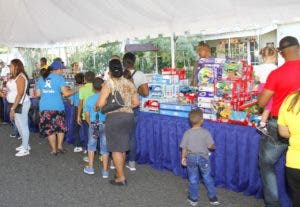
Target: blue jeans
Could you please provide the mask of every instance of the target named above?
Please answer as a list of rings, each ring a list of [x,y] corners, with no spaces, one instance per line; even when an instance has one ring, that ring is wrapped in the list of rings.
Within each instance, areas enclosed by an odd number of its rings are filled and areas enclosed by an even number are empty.
[[[98,130],[95,126],[95,124],[91,123],[89,126],[89,131],[88,148],[87,146],[88,151],[92,151],[95,152],[97,148],[97,143],[99,140],[100,150],[100,154],[103,155],[108,155],[109,153],[107,149],[107,143],[105,134],[104,129],[105,131],[105,124],[103,123],[98,123]],[[95,136],[97,137],[94,137]]]
[[[81,127],[77,122],[77,114],[78,110],[77,106],[74,106],[74,114],[73,127],[73,131],[74,143],[75,147],[79,147],[81,146],[80,131],[80,127]]]
[[[134,126],[130,134],[129,145],[128,160],[131,161],[135,161],[136,159],[136,136],[135,131],[136,133],[136,127],[138,119],[139,113],[140,113],[140,109],[141,108],[137,107],[133,109],[134,115]]]
[[[264,195],[264,200],[266,207],[280,207],[280,204],[278,196],[277,180],[276,179],[275,165],[282,155],[287,149],[288,144],[282,141],[278,133],[277,119],[271,118],[268,123],[268,130],[271,137],[263,135],[261,139],[259,149],[259,163]]]
[[[15,113],[15,123],[20,134],[22,138],[22,145],[24,149],[27,149],[29,144],[29,132],[28,117],[28,113],[30,108],[31,102],[29,101],[25,101],[24,103],[23,101],[22,112],[21,114]]]
[[[187,166],[189,185],[189,198],[194,201],[198,201],[199,197],[199,191],[198,187],[200,174],[201,174],[204,183],[206,187],[208,192],[207,193],[208,198],[212,199],[212,198],[216,197],[216,193],[214,183],[214,181],[210,173],[211,169],[209,160],[199,155],[193,155],[189,154],[187,157]]]

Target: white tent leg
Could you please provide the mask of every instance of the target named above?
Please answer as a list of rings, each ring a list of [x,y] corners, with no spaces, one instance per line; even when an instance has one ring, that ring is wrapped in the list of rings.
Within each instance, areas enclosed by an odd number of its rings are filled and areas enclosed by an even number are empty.
[[[171,36],[171,60],[172,66],[170,67],[175,68],[176,67],[175,64],[175,40],[174,39],[175,35],[174,32]]]

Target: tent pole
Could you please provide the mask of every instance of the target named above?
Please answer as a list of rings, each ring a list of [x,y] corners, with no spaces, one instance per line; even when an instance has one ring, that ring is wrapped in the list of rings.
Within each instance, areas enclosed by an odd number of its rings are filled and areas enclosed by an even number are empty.
[[[157,53],[156,51],[155,58],[155,73],[158,74],[158,58]]]
[[[175,43],[174,36],[175,38],[175,33],[172,33],[171,36],[171,63],[172,63],[171,67],[173,68],[177,67],[175,65]]]

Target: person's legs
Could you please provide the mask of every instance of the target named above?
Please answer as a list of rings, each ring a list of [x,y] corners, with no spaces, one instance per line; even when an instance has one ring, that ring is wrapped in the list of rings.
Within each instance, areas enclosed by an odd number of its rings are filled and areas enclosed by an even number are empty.
[[[217,200],[217,196],[215,188],[214,181],[211,175],[211,171],[210,164],[209,160],[203,157],[199,157],[199,169],[203,178],[203,181],[208,192],[207,193],[208,198],[211,200]]]
[[[187,158],[187,167],[189,186],[189,195],[188,197],[190,201],[197,202],[199,199],[199,191],[198,187],[199,181],[199,173],[197,156],[188,155]]]
[[[93,168],[95,152],[97,147],[97,143],[98,139],[93,137],[94,132],[94,128],[92,124],[90,125],[89,126],[89,137],[87,146],[88,156],[88,167],[87,165],[84,169],[84,173],[89,174],[94,174],[94,166]]]
[[[279,207],[280,205],[278,194],[277,182],[275,170],[275,165],[281,156],[287,149],[287,144],[280,141],[280,138],[278,134],[277,124],[276,120],[271,119],[269,122],[268,129],[271,137],[263,135],[260,142],[259,151],[259,163],[262,182],[263,185],[264,199],[266,207]]]
[[[128,164],[128,168],[132,170],[135,170],[136,151],[136,134],[135,136],[137,122],[138,120],[139,111],[139,107],[136,107],[134,110],[134,125],[132,129],[130,134],[129,145],[128,159],[129,163]]]
[[[56,138],[56,134],[51,134],[53,135],[49,135],[48,138],[49,144],[51,148],[51,153],[55,153],[53,154],[57,153],[57,145]]]
[[[58,145],[57,143],[58,150],[63,150],[64,135],[66,134],[62,133],[57,133]]]
[[[25,103],[24,101],[22,108],[22,112],[21,114],[15,113],[15,122],[18,130],[22,138],[22,143],[23,149],[27,150],[28,149],[29,137],[29,133],[28,118],[28,114],[30,107],[30,101],[26,101]]]
[[[109,154],[107,147],[107,143],[105,133],[105,124],[100,124],[99,129],[100,148],[100,154],[102,155],[103,169],[104,172],[108,172],[108,168]]]
[[[122,152],[112,152],[112,155],[117,174],[116,179],[115,181],[117,182],[121,182],[125,180],[124,167],[125,161],[124,157],[124,153]]]
[[[64,153],[66,152],[63,147],[64,138],[66,129],[65,116],[65,115],[64,111],[57,111],[54,113],[55,119],[55,124],[54,122],[55,127],[55,131],[57,134],[57,140],[58,140],[57,144],[57,148],[60,153]]]
[[[73,131],[74,143],[75,147],[81,147],[81,142],[79,133],[80,129],[80,125],[78,125],[77,120],[77,107],[74,107],[74,114],[73,127]]]
[[[4,98],[0,97],[0,122],[1,124],[4,120],[4,106],[3,99]]]
[[[300,205],[300,169],[298,169],[290,168],[286,167],[286,176],[289,188],[290,188],[292,201],[293,207],[299,207]]]

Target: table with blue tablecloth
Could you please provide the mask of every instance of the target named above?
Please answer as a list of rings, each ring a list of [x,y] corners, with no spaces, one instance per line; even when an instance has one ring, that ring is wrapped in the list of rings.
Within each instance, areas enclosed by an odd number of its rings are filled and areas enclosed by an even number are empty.
[[[238,192],[242,192],[246,195],[252,195],[258,198],[262,198],[262,187],[259,170],[258,159],[258,152],[261,135],[257,133],[256,129],[252,127],[213,122],[209,121],[204,121],[203,127],[210,131],[215,141],[216,149],[210,157],[212,165],[212,174],[214,177],[216,186],[224,188]],[[181,164],[181,150],[179,146],[184,133],[190,126],[187,118],[174,117],[150,113],[141,112],[139,118],[136,132],[137,140],[137,162],[141,164],[149,164],[156,169],[163,170],[172,171],[174,175],[180,176],[186,179],[187,173],[186,169]],[[283,207],[291,207],[290,201],[286,191],[285,174],[284,168],[285,158],[283,155],[276,165],[279,195]]]
[[[215,141],[216,149],[210,157],[212,166],[212,174],[214,177],[216,186],[243,193],[248,196],[252,195],[258,198],[262,198],[262,187],[259,170],[258,161],[258,152],[261,135],[257,133],[256,129],[252,127],[213,122],[204,120],[203,127],[210,131]],[[140,164],[149,164],[156,169],[171,171],[174,175],[186,178],[187,174],[186,168],[181,165],[181,150],[179,145],[184,133],[190,126],[187,118],[174,117],[150,113],[141,112],[138,120],[138,124],[136,129],[137,149],[137,162]],[[286,187],[284,166],[285,162],[285,155],[278,162],[276,168],[279,193],[280,200],[283,207],[292,207],[288,196]],[[74,143],[73,134],[74,111],[73,106],[65,101],[65,108],[67,131],[65,139],[70,144]],[[87,137],[84,137],[81,129],[80,133],[83,145],[87,143]],[[37,126],[32,126],[31,122],[30,127],[31,131],[38,131]],[[38,105],[38,99],[32,99],[32,105]],[[5,107],[7,107],[7,103],[4,103]]]

